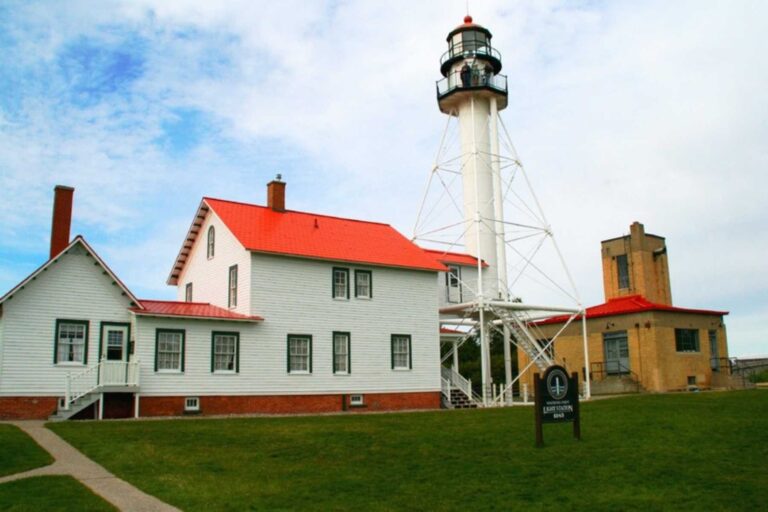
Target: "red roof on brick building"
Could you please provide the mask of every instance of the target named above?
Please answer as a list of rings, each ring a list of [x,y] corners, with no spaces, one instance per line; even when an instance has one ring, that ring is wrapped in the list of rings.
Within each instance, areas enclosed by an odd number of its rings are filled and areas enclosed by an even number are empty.
[[[146,316],[215,319],[232,321],[255,322],[262,321],[263,317],[245,315],[238,313],[207,303],[185,302],[153,300],[141,300],[140,302],[143,308],[129,308],[134,314]]]
[[[668,312],[698,314],[718,316],[728,315],[728,311],[722,311],[682,308],[674,306],[654,303],[639,295],[629,296],[611,299],[604,303],[586,309],[586,315],[587,319],[645,312],[654,311],[664,311]],[[563,323],[571,317],[562,315],[550,318],[536,323],[539,325]]]

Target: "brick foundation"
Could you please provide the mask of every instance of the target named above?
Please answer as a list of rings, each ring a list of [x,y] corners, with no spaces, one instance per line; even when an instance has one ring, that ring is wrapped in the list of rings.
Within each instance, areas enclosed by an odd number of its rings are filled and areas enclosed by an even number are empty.
[[[260,413],[265,414],[315,413],[338,412],[346,410],[351,412],[404,410],[415,409],[438,409],[440,405],[440,392],[415,392],[411,393],[362,393],[364,400],[364,407],[349,407],[349,396],[338,394],[314,395],[235,396],[200,396],[200,415],[252,414]],[[176,416],[184,414],[184,396],[161,397],[140,397],[140,416]]]
[[[0,420],[26,420],[30,419],[45,420],[57,411],[57,397],[0,397]]]

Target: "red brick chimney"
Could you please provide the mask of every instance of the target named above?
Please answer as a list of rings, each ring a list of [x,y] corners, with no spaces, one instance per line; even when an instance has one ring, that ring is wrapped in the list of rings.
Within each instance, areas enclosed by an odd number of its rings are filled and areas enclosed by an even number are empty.
[[[57,185],[54,190],[54,199],[51,231],[50,252],[50,258],[53,258],[63,251],[70,242],[70,234],[72,211],[74,188],[66,186]]]
[[[276,178],[267,184],[267,203],[268,207],[277,212],[285,212],[285,193],[286,183],[281,180],[281,175],[277,174]]]

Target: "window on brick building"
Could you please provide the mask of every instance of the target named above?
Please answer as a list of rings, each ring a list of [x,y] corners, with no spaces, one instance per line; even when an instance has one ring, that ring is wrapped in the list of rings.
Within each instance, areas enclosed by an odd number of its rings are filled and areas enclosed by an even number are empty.
[[[622,255],[618,255],[616,258],[618,273],[618,285],[620,289],[628,289],[630,286],[630,280],[628,264],[628,258],[626,254]]]
[[[699,334],[698,330],[694,329],[675,329],[676,352],[700,352]]]

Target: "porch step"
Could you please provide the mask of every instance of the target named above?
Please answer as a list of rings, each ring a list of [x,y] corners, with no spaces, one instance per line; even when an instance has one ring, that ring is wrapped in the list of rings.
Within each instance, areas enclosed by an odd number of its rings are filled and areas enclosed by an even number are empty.
[[[470,399],[461,390],[455,389],[451,389],[451,397],[450,401],[452,405],[452,407],[458,409],[477,408],[477,404],[476,404]]]

